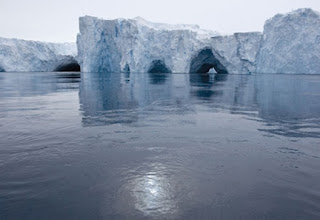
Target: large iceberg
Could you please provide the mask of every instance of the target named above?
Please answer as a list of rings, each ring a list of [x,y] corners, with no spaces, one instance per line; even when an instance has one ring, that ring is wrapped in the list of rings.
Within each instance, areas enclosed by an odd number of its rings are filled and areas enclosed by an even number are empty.
[[[77,44],[71,43],[58,44],[0,38],[0,71],[55,71],[78,70],[85,72],[148,72],[153,73],[157,72],[178,73],[202,73],[209,72],[242,74],[253,73],[320,73],[320,14],[312,9],[299,9],[290,13],[276,16],[266,22],[263,33],[256,32],[246,33],[237,33],[227,36],[223,36],[216,32],[202,29],[196,25],[173,25],[149,22],[141,18],[129,19],[104,20],[93,17],[87,16],[79,18],[80,33],[77,38]]]
[[[316,73],[320,72],[320,14],[310,9],[300,9],[284,15],[277,15],[266,22],[263,33],[256,32],[252,33],[238,33],[228,36],[221,36],[215,32],[203,30],[194,25],[171,25],[151,23],[140,18],[132,19],[101,20],[97,18],[85,16],[80,18],[80,31],[77,42],[79,54],[79,62],[84,72],[153,72],[158,71],[187,73],[192,72],[207,72],[214,68],[213,72],[222,73]]]
[[[70,70],[75,70],[80,68],[76,60],[77,51],[77,47],[75,43],[47,43],[34,41],[30,41],[14,39],[0,38],[0,72],[8,71],[6,72],[19,71],[23,72],[27,71],[32,72],[36,71],[43,72],[55,71]]]
[[[261,33],[240,33],[229,36],[221,36],[215,32],[203,30],[195,25],[172,25],[153,23],[144,20],[140,18],[130,19],[103,20],[93,17],[86,16],[80,18],[80,33],[77,41],[79,56],[79,61],[82,71],[87,72],[148,72],[161,71],[178,73],[195,72],[207,72],[213,67],[217,73],[247,73],[254,70],[254,62],[258,51],[260,47]]]
[[[311,74],[320,73],[320,14],[317,12],[310,9],[300,9],[284,15],[279,14],[266,22],[264,28],[262,45],[256,63],[256,72],[261,73],[307,73]]]

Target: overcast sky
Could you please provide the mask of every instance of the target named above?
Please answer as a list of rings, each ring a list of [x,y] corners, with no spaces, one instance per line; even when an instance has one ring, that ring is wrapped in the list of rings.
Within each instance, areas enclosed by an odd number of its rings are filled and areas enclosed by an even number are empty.
[[[78,30],[78,16],[89,15],[107,19],[112,19],[120,17],[129,18],[133,18],[139,16],[154,22],[197,24],[206,29],[216,30],[223,33],[241,32],[248,31],[262,31],[265,20],[278,13],[286,13],[298,8],[304,8],[308,7],[320,11],[320,0],[210,0],[103,0],[0,0],[0,36],[5,37],[12,37],[33,40],[49,41],[56,42],[75,41]]]

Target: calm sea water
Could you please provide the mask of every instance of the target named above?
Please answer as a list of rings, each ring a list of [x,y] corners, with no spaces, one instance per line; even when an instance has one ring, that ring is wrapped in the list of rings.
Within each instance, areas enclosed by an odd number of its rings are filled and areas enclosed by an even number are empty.
[[[320,75],[227,75],[151,74],[43,73],[0,73],[0,219],[69,219],[276,219],[320,219]]]

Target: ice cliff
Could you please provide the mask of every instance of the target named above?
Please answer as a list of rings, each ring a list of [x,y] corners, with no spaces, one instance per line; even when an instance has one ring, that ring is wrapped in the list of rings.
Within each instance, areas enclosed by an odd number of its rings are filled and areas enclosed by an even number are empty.
[[[218,73],[232,72],[233,73],[247,73],[254,70],[254,61],[260,45],[261,33],[253,33],[235,34],[231,36],[220,36],[215,32],[203,30],[195,25],[172,25],[160,24],[148,22],[140,18],[132,19],[100,20],[102,19],[86,16],[80,18],[80,33],[77,40],[79,56],[79,61],[82,71],[87,72],[155,72],[160,71],[180,73],[209,71],[213,66]]]
[[[226,73],[320,73],[320,14],[310,9],[300,9],[288,14],[276,16],[266,22],[263,33],[238,33],[228,36],[220,36],[218,33],[204,30],[195,25],[171,25],[151,23],[140,18],[132,19],[101,20],[97,18],[85,16],[80,18],[80,31],[77,42],[79,54],[79,62],[84,72],[157,72],[161,71],[170,72],[207,72],[213,67],[213,72]]]
[[[36,71],[42,72],[66,70],[74,68],[78,65],[75,58],[77,54],[77,49],[76,44],[72,43],[48,43],[33,41],[29,41],[14,39],[0,38],[0,72],[7,71],[7,72],[18,71],[22,72],[27,71],[31,72]]]
[[[263,37],[262,46],[258,55],[256,64],[258,73],[308,73],[312,74],[316,73],[320,73],[320,14],[317,12],[310,9],[300,9],[287,14],[281,14],[277,15],[265,23]]]
[[[104,20],[89,16],[81,17],[79,21],[80,32],[77,38],[77,44],[58,44],[0,38],[0,71],[51,71],[80,70],[84,72],[137,72],[200,73],[209,72],[242,74],[251,73],[320,73],[320,14],[310,9],[299,9],[290,13],[282,15],[277,15],[266,22],[263,33],[256,32],[248,33],[237,33],[227,36],[222,36],[216,32],[205,30],[196,25],[172,25],[150,22],[141,18],[129,19]]]

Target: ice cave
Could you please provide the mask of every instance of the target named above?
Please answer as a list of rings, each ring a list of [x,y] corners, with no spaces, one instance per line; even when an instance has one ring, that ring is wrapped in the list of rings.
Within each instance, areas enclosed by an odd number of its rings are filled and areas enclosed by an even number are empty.
[[[213,68],[217,74],[227,74],[228,72],[224,66],[221,63],[214,55],[211,49],[204,49],[200,51],[197,56],[192,59],[190,67],[190,73],[209,73],[209,71],[213,71],[211,69]]]
[[[152,61],[151,65],[148,71],[148,73],[171,73],[171,71],[162,60],[156,60]]]
[[[55,72],[80,72],[81,70],[80,71],[80,66],[77,62],[73,62],[73,63],[64,64],[57,67],[54,71]]]

